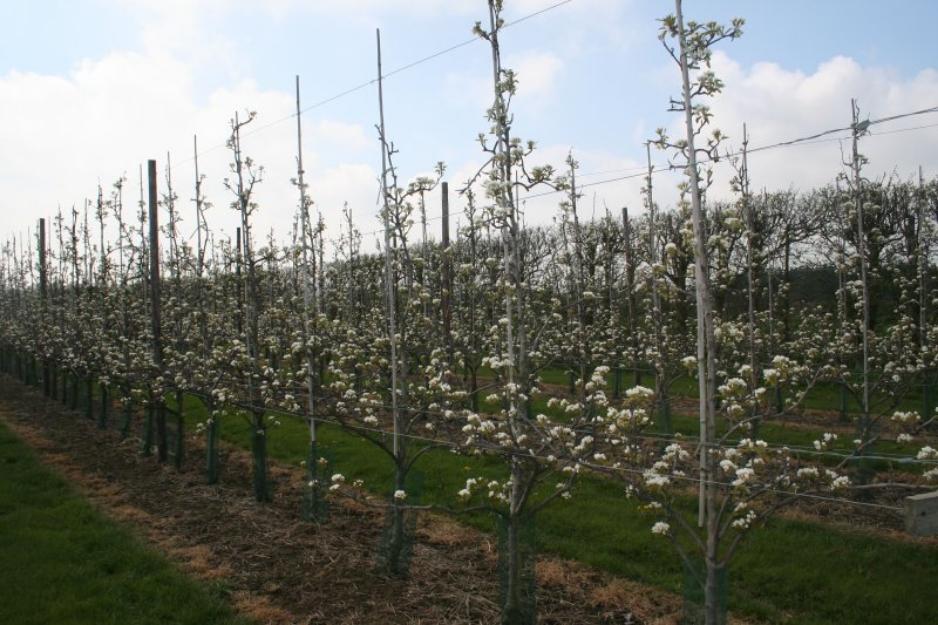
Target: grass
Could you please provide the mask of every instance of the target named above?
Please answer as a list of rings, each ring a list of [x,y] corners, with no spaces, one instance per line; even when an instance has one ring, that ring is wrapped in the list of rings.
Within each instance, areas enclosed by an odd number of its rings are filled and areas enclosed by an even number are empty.
[[[883,625],[932,623],[935,611],[929,602],[938,574],[938,549],[871,537],[818,524],[776,519],[765,528],[754,531],[730,569],[730,609],[773,623],[797,623],[801,625],[840,623]],[[650,520],[622,495],[618,484],[589,476],[579,483],[574,502],[558,502],[538,516],[536,531],[540,550],[675,592],[681,592],[683,575],[677,558],[666,541],[650,534]],[[423,475],[421,499],[424,503],[454,504],[455,495],[467,477],[500,475],[504,468],[495,460],[464,457],[440,450],[426,453],[416,465]],[[391,462],[368,442],[326,424],[320,430],[321,446],[335,457],[336,469],[350,479],[361,478],[373,492],[388,493],[391,487]],[[270,430],[269,449],[273,457],[296,465],[306,457],[307,427],[296,419],[282,418],[280,427]],[[221,437],[240,446],[248,446],[250,429],[245,419],[230,417],[222,420]],[[204,410],[195,398],[187,398],[187,420],[191,424],[204,419]],[[482,516],[462,517],[469,524],[489,532],[493,529],[492,519]]]
[[[796,449],[800,447],[808,448],[807,452],[792,452],[796,455],[800,453],[810,460],[821,460],[827,464],[833,465],[839,462],[840,458],[832,456],[820,457],[812,453],[813,444],[827,429],[820,425],[796,425],[773,422],[767,422],[760,425],[758,437],[773,445],[786,445]],[[868,450],[868,455],[876,455],[887,454],[908,457],[914,457],[920,447],[915,444],[884,440],[878,442]],[[671,418],[671,428],[673,432],[692,437],[699,436],[699,418],[695,415],[672,413]],[[914,472],[920,470],[920,465],[896,460],[863,460],[871,468],[878,470],[894,470],[906,472]],[[532,414],[542,413],[564,421],[568,416],[558,407],[548,407],[546,398],[538,397],[531,401]],[[848,455],[855,450],[851,435],[843,435],[830,446],[830,451]],[[499,410],[498,402],[489,402],[483,399],[480,404],[482,411],[495,412]],[[743,429],[730,435],[726,444],[732,444],[740,439],[751,435]],[[717,418],[717,435],[723,435],[727,429],[727,421],[722,418]],[[656,429],[648,434],[662,434],[664,429]],[[856,457],[852,462],[862,460]]]
[[[235,616],[222,596],[224,588],[203,586],[178,571],[164,558],[141,542],[128,530],[105,518],[54,473],[41,465],[33,453],[4,426],[0,424],[0,604],[0,623],[23,625],[126,625],[248,625],[248,621]]]
[[[841,411],[842,401],[841,386],[828,382],[822,382],[814,386],[804,399],[804,407],[812,410]],[[923,415],[934,410],[938,393],[934,379],[930,381],[928,397],[924,397],[926,388],[920,383],[913,385],[912,389],[900,400],[897,410],[919,410]],[[544,383],[567,387],[570,382],[569,369],[555,366],[542,369],[537,373]],[[670,387],[671,394],[676,397],[693,398],[698,397],[698,387],[696,379],[684,376],[677,379]],[[861,412],[861,406],[857,398],[847,394],[846,407],[848,414],[855,415]],[[874,410],[888,403],[888,399],[880,394],[874,394],[870,401]],[[633,385],[634,380],[630,371],[623,370],[621,388],[625,389]],[[653,388],[653,376],[646,371],[642,378],[642,384]],[[494,372],[484,367],[480,372],[480,378],[489,379],[494,377]],[[611,392],[613,388],[612,372],[606,388]]]
[[[820,424],[805,423],[797,425],[768,422],[760,425],[758,437],[773,445],[813,448],[814,441],[831,428]],[[822,383],[813,388],[804,401],[807,408],[837,411],[841,405],[841,388],[835,384]],[[868,455],[893,455],[914,457],[920,445],[883,440],[866,450]],[[671,432],[694,437],[699,436],[699,421],[697,415],[684,414],[678,409],[671,412]],[[922,415],[930,412],[923,407],[924,402],[933,405],[935,389],[930,392],[926,402],[923,396],[924,387],[918,385],[900,401],[897,410],[919,410]],[[904,472],[920,471],[920,466],[909,462],[886,460],[862,460],[870,468],[878,471],[893,470]],[[677,398],[697,398],[696,379],[681,377],[671,385],[671,396]],[[561,420],[567,419],[562,409],[548,407],[546,397],[542,396],[532,400],[531,407],[534,414],[542,413]],[[567,386],[568,370],[557,367],[543,369],[539,375],[544,382]],[[850,426],[860,410],[860,404],[850,395],[847,399],[848,421],[831,419],[831,426]],[[830,447],[830,451],[849,455],[854,451],[851,434],[844,434]],[[832,456],[820,458],[809,451],[794,453],[830,465],[838,464],[840,459]],[[493,412],[499,410],[498,402],[488,402],[483,398],[480,405],[481,410]],[[726,419],[717,417],[717,432],[720,436],[727,431]],[[633,382],[630,372],[622,372],[623,390]],[[743,430],[729,437],[727,443],[752,435]],[[484,369],[482,376],[494,377],[492,370]],[[652,379],[646,375],[642,382],[647,385],[652,384]],[[885,400],[881,397],[874,397],[874,408],[877,401],[881,405]],[[612,393],[612,381],[607,383],[607,391]]]

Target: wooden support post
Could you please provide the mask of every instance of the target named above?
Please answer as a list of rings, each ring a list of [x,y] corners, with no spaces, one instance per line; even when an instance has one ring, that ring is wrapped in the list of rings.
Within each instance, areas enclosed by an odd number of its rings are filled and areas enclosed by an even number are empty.
[[[905,497],[905,513],[906,531],[910,534],[917,536],[931,536],[938,535],[938,491]]]
[[[149,236],[150,268],[149,274],[150,282],[152,353],[155,376],[162,376],[163,365],[161,331],[161,293],[158,209],[156,161],[151,159],[148,163]],[[155,395],[151,398],[154,404],[156,427],[158,458],[161,463],[168,459],[168,449],[165,408],[163,395]]]

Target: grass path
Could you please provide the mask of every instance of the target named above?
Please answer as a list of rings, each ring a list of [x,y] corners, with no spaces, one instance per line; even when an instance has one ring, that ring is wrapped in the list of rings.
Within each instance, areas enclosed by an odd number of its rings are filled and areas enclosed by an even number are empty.
[[[56,474],[39,463],[35,454],[0,421],[0,594],[0,623],[15,625],[246,625],[248,621],[235,616],[218,591],[195,582],[127,530],[103,516]]]

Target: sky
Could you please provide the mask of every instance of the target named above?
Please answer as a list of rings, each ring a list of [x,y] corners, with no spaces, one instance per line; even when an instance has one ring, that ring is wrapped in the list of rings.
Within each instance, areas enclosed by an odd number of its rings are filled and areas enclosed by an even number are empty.
[[[157,159],[163,191],[168,158],[187,237],[193,229],[193,135],[197,135],[211,227],[224,237],[238,221],[223,183],[231,159],[224,146],[233,114],[258,113],[243,140],[244,151],[266,168],[257,192],[256,233],[272,230],[281,241],[289,236],[297,204],[294,76],[300,75],[304,161],[310,195],[327,223],[326,238],[338,239],[342,205],[347,202],[369,249],[375,240],[380,152],[375,126],[377,113],[375,28],[381,29],[385,74],[472,39],[472,24],[487,17],[485,0],[33,0],[1,0],[5,31],[0,51],[0,232],[4,239],[34,231],[37,219],[96,197],[99,183],[108,194],[116,180],[126,175],[125,202],[137,202],[138,169],[148,158]],[[684,0],[687,19],[727,21],[736,15],[747,19],[742,39],[719,44],[713,67],[725,83],[724,92],[712,102],[714,125],[728,135],[726,150],[738,148],[744,122],[753,148],[850,124],[850,98],[857,98],[863,115],[873,119],[938,106],[938,56],[932,30],[938,19],[938,3],[927,0],[892,2],[865,0]],[[679,93],[680,75],[657,39],[657,19],[674,9],[670,2],[645,0],[571,0],[503,31],[503,63],[518,74],[519,92],[514,103],[514,133],[539,145],[530,162],[560,167],[571,150],[578,162],[584,217],[627,206],[632,214],[642,212],[641,176],[634,176],[645,163],[644,142],[660,127],[678,130],[679,116],[667,111],[669,98]],[[455,189],[485,161],[476,137],[488,127],[483,115],[492,99],[490,53],[484,41],[474,41],[387,77],[384,82],[386,128],[398,151],[396,161],[402,181],[430,172],[438,161],[445,161],[450,188]],[[938,175],[938,113],[881,123],[860,144],[869,161],[867,176],[913,177],[921,165],[927,178]],[[832,140],[758,152],[749,160],[753,189],[807,189],[832,181],[842,168],[841,142]],[[558,195],[543,195],[524,202],[528,223],[549,223],[557,213]],[[505,17],[511,21],[556,5],[558,0],[506,0]],[[665,206],[676,198],[677,173],[656,175],[656,198]],[[729,164],[717,164],[710,197],[731,198]],[[427,209],[431,218],[439,214],[439,197],[431,194]],[[464,202],[452,192],[450,205],[459,212]],[[656,165],[666,164],[666,153],[651,154]]]

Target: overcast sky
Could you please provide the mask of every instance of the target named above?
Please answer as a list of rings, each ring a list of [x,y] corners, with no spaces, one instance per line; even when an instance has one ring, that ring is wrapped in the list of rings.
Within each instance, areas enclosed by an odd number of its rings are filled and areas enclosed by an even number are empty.
[[[386,72],[470,39],[472,23],[487,16],[485,0],[37,0],[26,2],[3,1],[4,40],[0,47],[0,234],[25,233],[41,217],[94,197],[99,181],[106,189],[123,174],[129,178],[129,201],[135,201],[138,165],[153,157],[163,169],[169,151],[188,233],[192,228],[192,135],[198,134],[212,227],[228,232],[237,221],[222,183],[230,159],[222,147],[235,111],[256,110],[258,131],[244,138],[243,148],[267,169],[258,191],[258,229],[287,237],[296,205],[295,164],[294,75],[301,75],[303,105],[316,103],[369,80],[375,76],[375,27],[381,27]],[[938,105],[938,50],[932,29],[938,21],[938,3],[925,0],[891,2],[864,0],[685,0],[685,14],[695,20],[746,18],[745,36],[719,48],[714,67],[727,86],[713,106],[716,125],[731,137],[728,148],[738,145],[743,122],[748,123],[753,147],[848,125],[851,96],[872,119]],[[515,133],[541,146],[533,161],[560,166],[571,148],[581,163],[582,184],[628,176],[644,163],[643,142],[659,127],[678,123],[667,102],[679,89],[679,74],[657,39],[657,19],[672,9],[671,3],[631,0],[574,0],[504,31],[503,59],[519,75],[520,91],[515,104]],[[476,136],[487,127],[483,114],[491,99],[489,52],[480,40],[389,77],[384,84],[388,133],[400,151],[397,163],[404,180],[430,171],[438,160],[446,162],[452,187],[474,171],[482,160]],[[306,169],[312,197],[327,219],[329,237],[337,237],[341,206],[347,200],[364,232],[374,228],[380,155],[376,136],[377,94],[373,84],[310,110],[303,115]],[[862,144],[871,176],[890,171],[909,178],[921,164],[927,176],[938,175],[938,113],[883,123]],[[809,188],[832,180],[841,167],[840,143],[835,140],[753,154],[750,165],[754,189]],[[640,177],[584,188],[586,211],[627,206],[640,213]],[[527,220],[544,223],[555,215],[557,196],[528,201]],[[552,5],[557,0],[505,0],[509,21]],[[676,175],[661,175],[655,180],[663,204],[675,198]],[[727,195],[728,166],[720,165],[714,195]],[[438,199],[432,196],[430,214],[438,214]]]

